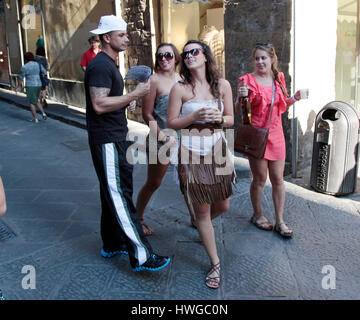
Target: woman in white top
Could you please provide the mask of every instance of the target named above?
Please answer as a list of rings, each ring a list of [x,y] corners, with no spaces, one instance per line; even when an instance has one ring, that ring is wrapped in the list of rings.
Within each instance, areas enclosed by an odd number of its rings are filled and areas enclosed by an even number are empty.
[[[174,85],[170,93],[167,121],[168,127],[176,130],[183,129],[188,129],[189,131],[182,130],[179,157],[178,172],[181,190],[189,208],[193,210],[196,218],[195,222],[206,251],[210,259],[211,267],[207,275],[205,284],[209,287],[215,289],[220,286],[220,262],[217,251],[213,226],[211,220],[229,209],[229,198],[232,193],[233,167],[232,160],[221,164],[219,160],[226,150],[227,159],[231,159],[221,127],[232,126],[234,121],[232,91],[228,81],[221,78],[210,49],[206,44],[195,40],[190,40],[185,44],[181,58],[181,66],[180,75],[183,80]]]
[[[176,68],[180,61],[180,56],[175,46],[169,43],[161,43],[157,48],[155,56],[156,60],[155,65],[155,73],[150,78],[150,92],[142,100],[142,116],[147,125],[153,120],[156,124],[156,134],[158,138],[158,146],[161,147],[162,143],[168,142],[169,137],[162,130],[166,128],[166,118],[167,114],[169,93],[173,85],[179,80],[179,76],[176,72]],[[144,221],[144,211],[152,195],[159,187],[170,163],[164,164],[158,161],[155,163],[150,163],[151,157],[148,157],[149,161],[148,168],[147,179],[144,185],[140,191],[137,200],[136,207],[143,229],[145,235],[152,235],[153,231]]]

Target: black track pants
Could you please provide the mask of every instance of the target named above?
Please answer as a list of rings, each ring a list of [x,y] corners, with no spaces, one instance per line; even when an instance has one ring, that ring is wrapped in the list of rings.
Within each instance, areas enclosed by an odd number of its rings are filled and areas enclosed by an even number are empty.
[[[99,180],[102,210],[101,221],[101,235],[103,242],[103,249],[107,252],[120,250],[126,248],[129,253],[130,262],[133,268],[143,264],[150,256],[152,249],[143,232],[138,215],[132,200],[133,188],[133,180],[132,176],[133,170],[133,166],[129,164],[126,158],[126,151],[132,142],[126,141],[117,142],[100,145],[90,145],[90,148],[95,169]]]

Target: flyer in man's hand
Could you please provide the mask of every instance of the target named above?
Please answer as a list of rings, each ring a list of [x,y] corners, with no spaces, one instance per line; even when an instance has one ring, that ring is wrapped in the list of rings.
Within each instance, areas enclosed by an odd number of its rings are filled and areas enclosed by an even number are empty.
[[[141,82],[146,82],[149,78],[151,74],[151,68],[147,66],[143,65],[140,65],[131,67],[130,68],[124,79],[127,80],[137,80]]]

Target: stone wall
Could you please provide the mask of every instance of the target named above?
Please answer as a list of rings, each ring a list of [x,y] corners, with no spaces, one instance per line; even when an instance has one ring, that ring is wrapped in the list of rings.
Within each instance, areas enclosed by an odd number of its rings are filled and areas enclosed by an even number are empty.
[[[104,0],[100,1],[94,0],[87,0],[85,6],[84,1],[75,0],[57,1],[53,0],[43,1],[43,7],[45,27],[45,35],[47,47],[47,56],[50,66],[50,78],[52,78],[69,81],[83,81],[84,73],[80,66],[81,59],[84,52],[89,49],[88,37],[91,36],[90,31],[97,28],[101,16],[105,15],[114,14],[114,5],[113,0]]]
[[[279,68],[285,75],[288,90],[290,93],[291,81],[289,74],[289,68],[291,48],[291,20],[292,0],[224,0],[225,14],[224,20],[225,26],[225,53],[226,77],[230,82],[232,86],[234,95],[236,95],[237,84],[237,80],[240,75],[253,71],[252,60],[252,51],[256,43],[272,43],[276,49],[279,61]],[[291,161],[291,122],[286,112],[283,116],[283,126],[286,139],[287,155],[287,161]],[[235,127],[239,120],[238,115],[235,120]]]
[[[19,36],[18,23],[17,9],[16,0],[9,1],[9,6],[5,6],[6,31],[7,35],[7,39],[9,51],[9,58],[10,68],[11,74],[19,74],[22,65],[21,54],[20,40]]]
[[[123,18],[128,24],[127,32],[130,40],[130,44],[128,48],[125,52],[125,68],[127,71],[131,65],[143,65],[152,66],[151,30],[149,4],[149,0],[123,0],[122,5]],[[139,99],[137,108],[134,112],[127,115],[129,119],[143,122],[140,105],[141,103],[141,99]],[[126,85],[127,90],[130,91],[134,88],[135,84],[134,82],[127,82]]]
[[[86,109],[86,100],[84,82],[76,81],[69,81],[64,79],[58,80],[60,79],[50,79],[49,92],[49,97],[54,101],[75,106]]]

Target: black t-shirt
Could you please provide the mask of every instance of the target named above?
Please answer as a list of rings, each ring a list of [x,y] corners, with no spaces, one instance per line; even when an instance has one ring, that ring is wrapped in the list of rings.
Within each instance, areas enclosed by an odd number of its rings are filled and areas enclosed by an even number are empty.
[[[89,87],[96,87],[109,88],[110,90],[109,96],[119,96],[123,95],[124,83],[123,79],[113,59],[104,52],[99,52],[87,66],[85,74],[86,110],[87,127],[90,144],[103,144],[113,142],[124,141],[128,132],[126,115],[125,114],[125,108],[121,108],[120,110],[99,115],[94,111],[89,92]]]

